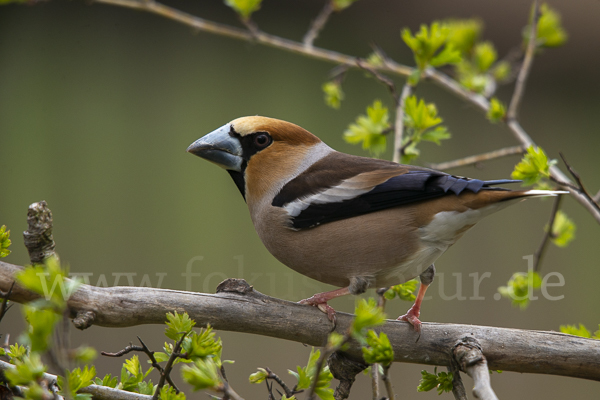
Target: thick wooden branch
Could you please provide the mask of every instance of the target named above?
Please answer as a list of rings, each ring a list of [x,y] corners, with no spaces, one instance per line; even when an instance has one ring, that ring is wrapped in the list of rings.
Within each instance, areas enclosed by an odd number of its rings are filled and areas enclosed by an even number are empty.
[[[215,329],[255,334],[290,340],[315,346],[322,346],[332,326],[326,315],[315,308],[266,296],[254,290],[243,281],[228,280],[218,287],[218,294],[211,294],[142,287],[98,287],[83,285],[72,295],[68,302],[75,325],[80,329],[85,329],[93,324],[106,327],[125,327],[146,324],[161,324],[165,322],[165,313],[175,311],[186,312],[201,325],[211,324]],[[457,341],[468,335],[476,338],[482,347],[490,369],[569,376],[600,381],[600,341],[572,336],[561,333],[454,324],[424,323],[423,332],[419,340],[411,325],[398,321],[388,321],[379,330],[387,332],[395,352],[395,361],[421,364],[449,366],[452,358],[451,351]],[[7,291],[13,281],[13,275],[23,267],[0,262],[0,290]],[[11,297],[12,301],[23,303],[35,300],[38,296],[15,284]],[[352,321],[353,315],[338,312],[336,330],[343,334],[347,331]],[[358,361],[362,359],[361,347],[356,343],[351,343],[347,354]],[[82,315],[86,316],[83,324],[79,319]]]

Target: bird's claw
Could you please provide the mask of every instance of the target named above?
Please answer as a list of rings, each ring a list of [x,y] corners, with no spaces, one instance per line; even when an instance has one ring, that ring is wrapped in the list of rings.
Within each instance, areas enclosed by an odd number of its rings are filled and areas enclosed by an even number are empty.
[[[397,318],[397,320],[400,320],[405,321],[409,323],[413,326],[415,332],[419,333],[420,335],[422,325],[421,321],[419,319],[420,312],[418,310],[416,311],[412,308],[410,309],[409,309],[407,313]]]
[[[329,320],[335,325],[336,323],[336,311],[330,306],[317,294],[307,299],[302,300],[298,302],[299,304],[310,305],[316,307],[321,311],[327,315]]]

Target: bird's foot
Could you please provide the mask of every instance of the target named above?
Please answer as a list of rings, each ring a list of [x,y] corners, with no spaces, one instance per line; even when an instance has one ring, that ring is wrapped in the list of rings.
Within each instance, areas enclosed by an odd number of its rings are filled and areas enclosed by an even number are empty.
[[[408,322],[412,325],[413,325],[414,331],[420,334],[421,332],[421,328],[422,324],[420,320],[419,319],[420,313],[420,309],[413,306],[407,312],[407,313],[397,318],[397,320],[400,320]]]
[[[321,296],[326,293],[318,293],[307,299],[302,300],[297,303],[301,304],[310,305],[316,307],[327,315],[329,320],[335,324],[336,320],[336,311],[332,307],[327,304],[326,296]]]

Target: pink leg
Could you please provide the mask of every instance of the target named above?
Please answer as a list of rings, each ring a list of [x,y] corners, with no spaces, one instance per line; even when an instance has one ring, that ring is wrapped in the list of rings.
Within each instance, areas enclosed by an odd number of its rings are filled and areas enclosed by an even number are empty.
[[[419,320],[421,304],[424,297],[429,284],[425,284],[421,283],[419,289],[415,302],[411,308],[407,312],[407,313],[397,318],[397,320],[402,320],[408,322],[413,326],[415,331],[419,333],[421,332],[421,321]]]
[[[332,307],[327,304],[328,301],[334,298],[350,294],[349,288],[347,287],[327,292],[318,293],[307,299],[299,301],[299,304],[304,304],[314,306],[318,308],[323,312],[327,314],[330,321],[335,322],[335,311]]]

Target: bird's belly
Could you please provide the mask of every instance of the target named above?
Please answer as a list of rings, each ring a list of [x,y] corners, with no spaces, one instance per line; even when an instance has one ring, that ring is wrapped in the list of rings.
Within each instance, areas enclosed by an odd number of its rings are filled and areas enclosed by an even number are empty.
[[[396,209],[390,209],[325,224],[313,228],[297,231],[288,228],[279,230],[256,229],[268,250],[285,265],[302,274],[322,282],[341,287],[348,286],[352,278],[360,277],[369,281],[371,287],[379,286],[383,283],[398,284],[414,278],[430,265],[430,259],[439,257],[442,252],[422,249],[417,229],[410,213],[400,212]]]

